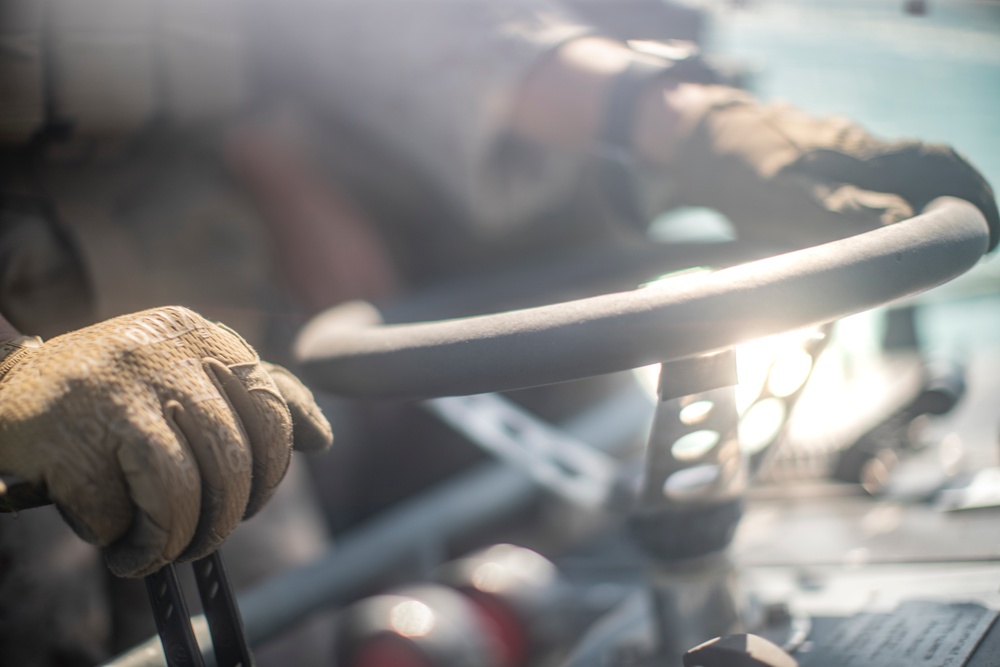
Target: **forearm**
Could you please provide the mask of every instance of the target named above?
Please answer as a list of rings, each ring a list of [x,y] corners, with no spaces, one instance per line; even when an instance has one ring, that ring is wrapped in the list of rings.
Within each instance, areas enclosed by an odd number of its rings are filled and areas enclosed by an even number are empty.
[[[226,143],[225,154],[231,166],[243,182],[262,213],[272,233],[276,263],[295,297],[311,314],[353,298],[376,301],[389,297],[396,291],[398,282],[387,247],[373,225],[336,185],[323,179],[322,173],[312,166],[301,146],[264,124],[255,127],[248,125],[231,134]]]
[[[856,123],[843,117],[817,118],[784,103],[764,104],[747,92],[727,86],[681,82],[653,73],[630,106],[628,147],[637,167],[655,177],[641,187],[658,188],[656,178],[668,177],[669,206],[702,206],[716,209],[731,220],[741,238],[785,245],[810,245],[839,238],[911,217],[937,196],[955,196],[972,202],[983,212],[991,228],[990,248],[996,247],[1000,238],[1000,218],[992,189],[971,164],[949,147],[910,140],[888,141],[873,136]],[[622,89],[611,82],[624,71],[621,53],[628,47],[610,42],[586,46],[580,41],[568,45],[536,71],[523,90],[522,107],[526,111],[516,117],[516,130],[538,141],[582,150],[601,150],[607,120],[594,111],[608,109],[609,98]],[[556,83],[560,77],[574,83],[570,93],[561,92]]]
[[[598,141],[614,80],[626,69],[632,59],[642,57],[621,43],[598,37],[586,37],[569,42],[546,58],[524,81],[511,122],[513,131],[540,143],[570,150],[587,151]],[[631,129],[631,147],[639,159],[660,166],[668,166],[674,156],[678,142],[706,105],[708,87],[698,84],[680,83],[664,78],[651,79],[638,101]]]

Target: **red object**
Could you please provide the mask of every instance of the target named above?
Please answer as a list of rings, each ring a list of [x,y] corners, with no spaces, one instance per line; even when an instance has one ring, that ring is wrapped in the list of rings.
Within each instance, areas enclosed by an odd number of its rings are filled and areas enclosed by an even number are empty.
[[[350,667],[434,667],[425,657],[416,652],[412,648],[386,637],[382,637],[369,642],[356,653]]]
[[[463,590],[474,603],[480,614],[483,624],[495,640],[501,667],[522,667],[527,659],[528,647],[527,639],[519,619],[509,607],[499,600],[474,590]]]

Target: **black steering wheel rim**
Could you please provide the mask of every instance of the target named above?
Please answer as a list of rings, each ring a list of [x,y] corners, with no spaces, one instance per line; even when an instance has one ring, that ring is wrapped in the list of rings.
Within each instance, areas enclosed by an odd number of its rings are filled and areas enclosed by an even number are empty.
[[[726,349],[747,340],[823,323],[907,297],[951,280],[975,265],[988,248],[989,229],[979,209],[962,200],[944,197],[932,202],[922,214],[903,222],[828,243],[704,274],[685,276],[659,286],[483,316],[411,324],[383,325],[369,315],[320,314],[301,331],[295,349],[302,373],[319,389],[356,398],[420,398],[499,391],[563,382]]]

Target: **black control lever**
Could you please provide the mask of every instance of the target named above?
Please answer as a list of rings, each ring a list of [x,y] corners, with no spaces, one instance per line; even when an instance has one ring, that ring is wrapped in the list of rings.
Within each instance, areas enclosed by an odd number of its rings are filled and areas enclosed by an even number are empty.
[[[193,562],[193,567],[200,598],[212,640],[217,667],[253,667],[254,663],[252,654],[247,641],[241,616],[220,552],[216,551],[206,557]]]
[[[253,667],[254,661],[246,637],[238,606],[220,553],[217,551],[192,563],[196,582],[213,645],[216,667]],[[170,564],[144,578],[155,622],[168,667],[204,667],[203,655],[193,633],[189,611],[178,581],[174,565]],[[51,504],[45,489],[9,475],[1,475],[0,480],[0,512],[18,511]]]
[[[194,667],[204,667],[203,657],[192,630],[189,611],[179,585],[175,569],[171,563],[160,570],[144,578],[157,630],[160,637],[167,665],[171,667],[183,665]]]

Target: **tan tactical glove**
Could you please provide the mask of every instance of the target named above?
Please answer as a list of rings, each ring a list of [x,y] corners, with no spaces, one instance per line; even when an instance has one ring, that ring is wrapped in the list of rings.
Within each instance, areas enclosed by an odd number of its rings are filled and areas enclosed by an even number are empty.
[[[983,212],[991,228],[990,249],[995,248],[1000,236],[1000,219],[994,194],[985,180],[964,158],[947,146],[908,141],[886,142],[875,138],[845,118],[816,118],[785,104],[763,105],[744,92],[720,86],[692,86],[681,92],[684,100],[680,131],[684,134],[675,155],[676,198],[680,204],[712,207],[726,215],[737,227],[741,237],[805,245],[830,240],[912,217],[934,198],[947,195],[969,200]]]
[[[143,576],[176,559],[195,559],[215,550],[242,519],[260,510],[287,471],[293,442],[298,449],[315,450],[329,446],[333,434],[308,390],[283,368],[262,364],[254,350],[235,333],[182,307],[167,307],[115,318],[38,344],[17,348],[0,362],[0,470],[42,487],[82,538],[104,547],[109,568],[119,576]]]

